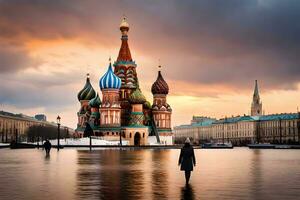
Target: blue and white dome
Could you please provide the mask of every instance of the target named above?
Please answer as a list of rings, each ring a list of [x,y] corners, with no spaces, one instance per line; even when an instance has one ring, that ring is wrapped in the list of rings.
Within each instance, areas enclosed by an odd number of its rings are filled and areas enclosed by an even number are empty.
[[[117,76],[114,73],[112,69],[111,63],[110,63],[107,71],[102,77],[99,82],[99,83],[101,90],[106,89],[120,89],[121,85],[121,79]]]

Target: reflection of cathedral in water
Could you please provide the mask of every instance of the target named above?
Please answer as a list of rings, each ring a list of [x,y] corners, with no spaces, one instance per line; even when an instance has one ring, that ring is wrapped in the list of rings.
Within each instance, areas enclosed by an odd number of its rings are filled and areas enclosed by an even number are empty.
[[[140,156],[138,151],[133,152],[129,151],[102,150],[100,151],[95,151],[91,152],[87,151],[78,151],[78,161],[79,167],[77,175],[77,185],[78,189],[76,195],[82,199],[101,199],[105,200],[130,199],[140,199],[144,198],[143,192],[146,185],[143,170],[140,165],[143,160]]]
[[[84,87],[78,94],[78,99],[81,105],[78,115],[77,133],[82,136],[87,122],[92,127],[95,136],[100,136],[110,140],[127,140],[130,145],[144,145],[148,144],[148,136],[156,136],[156,140],[164,144],[172,144],[171,116],[172,110],[170,106],[167,102],[167,97],[169,88],[160,71],[158,71],[157,79],[153,84],[151,90],[153,97],[153,104],[147,101],[140,88],[136,70],[137,64],[133,61],[128,44],[128,36],[129,26],[125,17],[121,23],[120,28],[122,36],[121,39],[122,42],[118,57],[113,66],[110,62],[106,73],[100,78],[99,83],[102,94],[102,101],[92,86],[90,80],[89,75],[87,75],[86,83]]]

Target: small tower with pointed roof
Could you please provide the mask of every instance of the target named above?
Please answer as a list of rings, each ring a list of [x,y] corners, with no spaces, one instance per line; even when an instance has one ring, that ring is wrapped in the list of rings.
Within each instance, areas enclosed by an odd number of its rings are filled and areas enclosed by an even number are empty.
[[[169,88],[167,83],[164,79],[161,73],[161,66],[159,66],[159,69],[157,79],[153,84],[151,90],[153,97],[152,113],[154,122],[156,126],[160,136],[166,135],[167,136],[172,134],[171,125],[171,118],[172,110],[170,106],[167,102],[167,96],[169,92]]]
[[[118,57],[114,64],[115,70],[114,68],[114,72],[121,80],[121,87],[119,93],[120,100],[121,104],[122,115],[121,124],[125,126],[129,124],[130,113],[130,109],[131,109],[129,101],[129,97],[133,91],[137,88],[137,76],[136,69],[137,65],[136,64],[133,60],[131,56],[131,54],[128,43],[128,37],[129,25],[127,21],[127,18],[124,16],[122,20],[120,25],[121,37],[121,46],[119,52]]]
[[[87,72],[86,78],[86,82],[83,88],[84,89],[81,89],[77,95],[78,100],[80,103],[80,109],[77,113],[78,118],[77,129],[80,130],[84,130],[86,122],[88,122],[91,114],[91,108],[89,105],[89,101],[95,97],[96,95],[96,93],[90,82],[90,78],[88,73]]]
[[[262,102],[261,102],[259,93],[258,84],[257,80],[255,80],[255,86],[254,90],[252,103],[251,106],[251,116],[259,116],[263,114],[262,111]]]
[[[100,115],[99,108],[101,104],[101,100],[98,94],[97,92],[97,94],[94,98],[89,101],[89,105],[91,108],[91,113],[90,120],[89,120],[92,126],[95,127],[100,125]]]
[[[129,101],[131,104],[132,108],[130,116],[129,126],[144,125],[144,120],[143,105],[146,101],[146,99],[144,95],[142,93],[138,85],[136,89],[132,93],[129,97]]]

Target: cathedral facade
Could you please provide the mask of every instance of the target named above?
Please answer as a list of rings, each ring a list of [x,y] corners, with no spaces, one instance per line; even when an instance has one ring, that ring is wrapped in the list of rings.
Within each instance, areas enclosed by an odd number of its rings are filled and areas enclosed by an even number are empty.
[[[150,137],[155,138],[156,143],[165,144],[172,144],[172,139],[171,118],[172,110],[170,106],[167,102],[167,97],[169,90],[168,84],[164,79],[160,71],[158,71],[157,79],[153,84],[151,90],[153,97],[153,104],[147,101],[140,88],[136,69],[137,65],[132,58],[128,43],[128,37],[129,25],[124,17],[120,25],[121,37],[121,47],[116,61],[112,64],[110,59],[106,73],[99,79],[99,84],[102,95],[102,99],[94,89],[90,81],[89,74],[87,74],[86,82],[84,88],[79,92],[77,96],[80,103],[80,109],[77,114],[78,118],[78,122],[76,132],[83,137],[87,127],[93,130],[93,135],[101,137],[107,140],[112,140],[127,141],[129,145],[148,145]]]

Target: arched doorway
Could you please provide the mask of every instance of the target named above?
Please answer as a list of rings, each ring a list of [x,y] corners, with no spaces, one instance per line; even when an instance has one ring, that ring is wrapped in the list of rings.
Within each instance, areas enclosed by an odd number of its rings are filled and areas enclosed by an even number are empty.
[[[139,132],[136,132],[134,136],[134,145],[136,146],[140,146],[140,142],[141,136]]]

